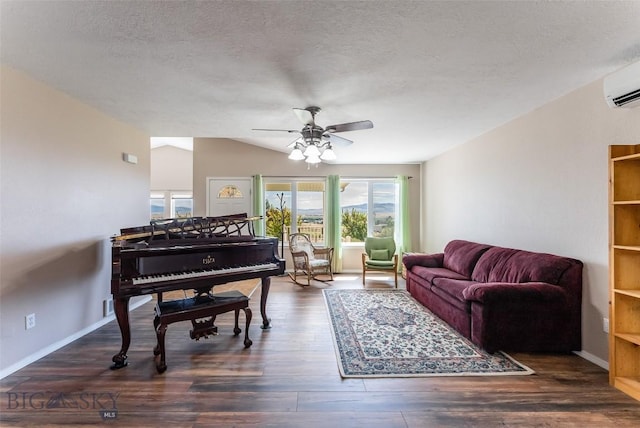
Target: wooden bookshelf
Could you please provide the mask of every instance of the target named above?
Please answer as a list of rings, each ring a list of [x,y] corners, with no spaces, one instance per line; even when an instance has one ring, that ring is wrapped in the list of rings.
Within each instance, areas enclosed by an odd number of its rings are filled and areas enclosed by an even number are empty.
[[[609,209],[610,236],[609,241],[610,267],[610,320],[609,351],[609,377],[611,385],[640,401],[640,145],[611,145],[609,149],[609,172],[610,176]]]

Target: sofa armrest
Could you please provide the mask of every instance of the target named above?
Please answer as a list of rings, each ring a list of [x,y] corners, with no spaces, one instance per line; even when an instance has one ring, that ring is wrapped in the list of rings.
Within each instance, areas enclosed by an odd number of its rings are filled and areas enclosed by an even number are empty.
[[[427,254],[423,254],[411,253],[403,256],[402,262],[408,271],[414,266],[433,267],[443,267],[444,253]]]
[[[559,302],[566,302],[567,297],[566,291],[563,287],[547,283],[539,282],[517,283],[497,283],[480,283],[472,284],[463,291],[463,297],[468,301],[476,301],[482,303],[501,303],[505,304],[522,303],[534,303],[554,301]]]

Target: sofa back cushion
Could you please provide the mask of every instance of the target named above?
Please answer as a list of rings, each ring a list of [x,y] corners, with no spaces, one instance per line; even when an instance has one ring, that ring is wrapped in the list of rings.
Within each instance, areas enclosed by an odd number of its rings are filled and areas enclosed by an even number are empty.
[[[562,276],[572,265],[571,259],[553,255],[499,247],[493,247],[485,252],[479,259],[471,276],[474,281],[483,282],[507,282],[511,283],[540,282],[559,285]]]
[[[475,266],[482,254],[492,247],[491,245],[477,243],[461,240],[453,240],[447,244],[444,250],[443,268],[444,267],[462,275],[466,278],[470,278]]]

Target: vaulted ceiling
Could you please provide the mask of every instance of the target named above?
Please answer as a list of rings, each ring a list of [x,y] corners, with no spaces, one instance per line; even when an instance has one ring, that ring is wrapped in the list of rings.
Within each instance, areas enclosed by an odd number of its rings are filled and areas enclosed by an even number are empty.
[[[335,148],[339,163],[407,163],[423,161],[492,129],[640,58],[640,1],[601,2],[597,1],[282,1],[21,1],[1,0],[0,56],[3,64],[20,70],[156,137],[223,137],[285,152],[294,134],[251,130],[255,128],[300,129],[301,125],[291,108],[314,105],[323,108],[316,118],[320,126],[369,119],[375,128],[339,134],[355,144]]]

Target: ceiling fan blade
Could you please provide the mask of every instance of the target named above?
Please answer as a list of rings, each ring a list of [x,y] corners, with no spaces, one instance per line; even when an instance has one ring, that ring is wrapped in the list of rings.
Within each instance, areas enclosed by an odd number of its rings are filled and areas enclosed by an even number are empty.
[[[342,132],[358,130],[367,129],[373,128],[373,123],[369,120],[365,120],[363,121],[353,122],[333,125],[326,127],[326,131],[331,132]]]
[[[353,141],[347,139],[333,134],[328,133],[330,134],[325,134],[325,135],[329,140],[332,145],[337,145],[344,146],[349,145],[353,143]]]
[[[307,125],[312,125],[314,124],[314,120],[313,115],[310,110],[306,109],[298,108],[293,108],[294,112],[302,124]]]
[[[254,128],[251,130],[258,131],[275,131],[293,133],[298,133],[300,132],[299,130],[295,130],[277,129],[266,129],[258,128]]]

